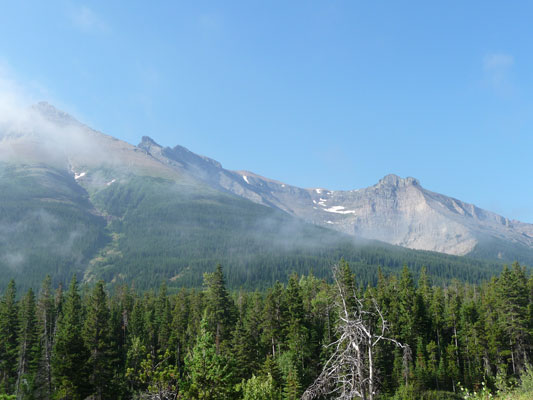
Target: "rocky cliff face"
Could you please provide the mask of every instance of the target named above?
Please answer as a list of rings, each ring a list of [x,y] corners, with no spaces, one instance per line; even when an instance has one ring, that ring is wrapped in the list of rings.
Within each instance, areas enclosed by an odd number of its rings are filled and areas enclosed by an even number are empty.
[[[363,238],[374,239],[414,249],[429,250],[458,255],[469,254],[481,241],[496,240],[533,249],[533,225],[511,220],[464,202],[424,189],[415,177],[402,178],[390,174],[371,187],[347,191],[333,191],[322,188],[304,189],[266,178],[247,171],[227,171],[217,162],[205,157],[198,156],[180,146],[171,149],[163,148],[147,137],[139,146],[158,159],[174,167],[188,172],[217,188],[225,190],[258,203],[278,208],[290,214],[322,226]]]

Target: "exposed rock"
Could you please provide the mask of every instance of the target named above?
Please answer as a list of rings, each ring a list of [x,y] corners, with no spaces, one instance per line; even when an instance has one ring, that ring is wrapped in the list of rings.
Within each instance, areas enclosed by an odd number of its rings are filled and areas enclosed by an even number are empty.
[[[378,240],[414,249],[437,251],[450,254],[461,255],[470,253],[482,239],[494,238],[533,248],[533,225],[510,220],[494,213],[483,210],[471,204],[423,189],[418,180],[412,177],[403,178],[392,174],[385,176],[376,185],[366,188],[348,191],[333,191],[322,188],[304,189],[266,178],[247,171],[227,171],[216,161],[199,156],[180,146],[173,149],[166,148],[152,154],[162,161],[183,169],[216,188],[225,190],[260,204],[278,208],[290,214],[320,225],[359,237]],[[141,147],[146,148],[144,138]],[[151,148],[158,145],[152,141]]]

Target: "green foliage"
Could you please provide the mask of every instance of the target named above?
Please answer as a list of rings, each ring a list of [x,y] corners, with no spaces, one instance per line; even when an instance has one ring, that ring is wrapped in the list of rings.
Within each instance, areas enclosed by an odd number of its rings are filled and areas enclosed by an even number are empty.
[[[141,393],[149,398],[155,398],[165,400],[176,399],[180,391],[179,384],[179,372],[177,366],[172,365],[170,361],[171,357],[168,350],[163,354],[160,352],[157,357],[149,353],[147,354],[145,359],[140,362],[139,368],[128,368],[126,375],[130,380],[137,382],[139,387],[146,387]]]
[[[12,390],[16,378],[17,368],[18,343],[17,342],[19,321],[18,316],[18,305],[16,302],[16,288],[13,280],[10,282],[4,295],[0,301],[0,392],[4,391],[8,393]]]
[[[34,292],[30,289],[21,301],[20,308],[20,326],[18,335],[19,349],[17,373],[16,392],[21,398],[30,397],[35,388],[36,373],[39,365],[40,357],[38,323],[36,313],[36,305]]]
[[[263,377],[253,375],[249,380],[243,380],[238,389],[242,392],[242,400],[281,400],[281,394],[280,390],[276,388],[274,381],[271,375],[269,374]]]
[[[487,279],[499,268],[499,264],[430,252],[410,250],[372,241],[354,242],[351,237],[306,223],[277,210],[184,180],[179,182],[159,178],[125,175],[111,186],[94,187],[87,184],[90,195],[64,170],[41,166],[0,164],[0,225],[4,228],[0,243],[0,286],[4,288],[12,277],[21,289],[35,288],[48,273],[55,283],[67,281],[73,273],[83,273],[85,281],[94,283],[100,279],[118,285],[134,283],[136,290],[155,289],[163,280],[171,287],[201,287],[204,273],[218,263],[227,265],[226,277],[229,288],[265,289],[277,281],[286,282],[293,271],[301,275],[312,270],[318,278],[330,277],[330,266],[343,257],[349,262],[361,285],[377,283],[377,267],[381,265],[386,272],[399,271],[406,263],[416,278],[424,265],[436,284],[446,283],[455,278],[474,283]],[[92,170],[89,174],[109,177],[110,171]]]
[[[185,367],[188,375],[188,380],[185,392],[187,398],[201,400],[231,399],[234,395],[234,380],[229,359],[223,355],[217,353],[214,339],[212,334],[208,330],[206,317],[202,321],[200,332],[196,343],[185,363]]]
[[[0,259],[0,287],[5,287],[10,278],[14,278],[21,289],[26,290],[30,287],[36,288],[48,273],[52,275],[54,282],[68,281],[74,271],[81,271],[96,253],[108,241],[105,219],[96,215],[86,192],[65,171],[39,166],[17,166],[0,163],[0,225],[2,229],[0,235],[0,253],[4,255]]]
[[[115,393],[115,386],[114,377],[116,369],[116,352],[112,336],[110,312],[107,303],[107,296],[104,290],[104,282],[98,281],[87,301],[87,308],[84,326],[82,333],[89,356],[86,364],[89,370],[88,378],[96,397],[100,399],[105,398],[112,398]]]
[[[57,324],[57,330],[52,361],[52,368],[54,377],[55,393],[55,398],[60,399],[66,398],[77,399],[83,399],[90,393],[91,389],[88,380],[88,364],[89,354],[83,340],[82,333],[83,320],[82,309],[82,304],[76,278],[73,277],[68,290],[63,307],[62,313]]]
[[[101,281],[80,289],[74,276],[66,293],[59,287],[54,294],[49,277],[44,281],[37,300],[30,289],[18,300],[14,282],[7,285],[0,300],[0,393],[26,399],[82,399],[88,397],[98,399],[162,398],[167,399],[297,399],[320,373],[332,347],[323,347],[338,339],[339,316],[335,308],[336,287],[313,275],[301,276],[291,274],[286,285],[278,282],[263,292],[228,291],[222,267],[218,266],[213,272],[205,274],[205,290],[183,289],[173,294],[164,283],[158,291],[139,292],[126,287],[106,286]],[[409,399],[450,400],[468,396],[495,396],[522,399],[530,395],[533,387],[533,373],[528,363],[533,357],[533,279],[518,263],[503,270],[501,275],[481,285],[471,285],[456,281],[444,287],[435,287],[423,272],[416,286],[413,272],[406,267],[399,276],[379,272],[378,286],[358,287],[349,264],[343,264],[343,285],[357,292],[364,303],[374,297],[388,324],[388,336],[409,346],[402,350],[388,343],[377,344],[375,355],[379,399]],[[369,327],[379,327],[369,314]]]

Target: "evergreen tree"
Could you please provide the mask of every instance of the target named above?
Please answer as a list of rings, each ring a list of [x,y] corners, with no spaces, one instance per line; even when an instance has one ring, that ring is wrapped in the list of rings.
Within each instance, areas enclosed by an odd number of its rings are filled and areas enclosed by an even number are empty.
[[[297,275],[293,273],[289,279],[286,292],[287,315],[286,316],[286,334],[287,346],[291,359],[292,365],[294,366],[298,381],[301,381],[304,376],[305,366],[306,360],[309,355],[309,349],[307,345],[308,341],[308,330],[305,318],[302,297]]]
[[[398,318],[398,324],[401,341],[408,344],[412,348],[416,348],[416,324],[415,313],[416,295],[412,275],[407,266],[404,266],[400,279],[399,284],[398,302],[397,305],[399,315]]]
[[[51,286],[51,277],[47,276],[43,282],[38,300],[37,313],[39,329],[40,345],[41,352],[40,363],[36,379],[37,393],[39,398],[50,399],[52,392],[52,371],[51,362],[56,323],[56,309]]]
[[[266,296],[262,319],[262,341],[264,346],[269,349],[269,354],[275,358],[280,351],[280,344],[283,339],[282,320],[286,310],[286,304],[284,301],[283,288],[280,282],[276,282],[273,287],[268,290]]]
[[[86,347],[89,351],[89,357],[87,361],[87,365],[89,369],[89,379],[96,400],[111,399],[116,398],[116,391],[114,379],[114,375],[116,368],[117,356],[112,336],[110,313],[107,303],[107,296],[104,289],[104,281],[98,281],[88,299],[86,316],[83,331],[83,335]]]
[[[172,316],[172,311],[167,292],[167,287],[166,282],[163,282],[160,288],[156,303],[155,316],[155,321],[157,333],[157,348],[164,354],[168,348],[171,334]]]
[[[216,351],[216,345],[215,340],[212,334],[208,329],[207,320],[207,315],[202,321],[200,332],[196,344],[187,358],[185,364],[188,376],[186,394],[186,398],[198,400],[206,400],[229,399],[233,398],[234,394],[234,378],[228,358]]]
[[[254,338],[249,336],[243,320],[244,316],[241,315],[237,322],[233,333],[232,348],[232,353],[235,363],[235,371],[236,379],[241,380],[250,378],[253,370],[257,367],[255,358],[254,347],[258,344],[254,342]]]
[[[296,400],[300,399],[301,394],[302,390],[300,381],[298,377],[298,373],[296,368],[290,369],[286,379],[286,382],[283,389],[283,396],[284,400]]]
[[[214,273],[204,273],[204,284],[206,288],[206,312],[208,327],[213,334],[217,353],[220,353],[220,349],[231,339],[231,329],[235,319],[234,305],[230,297],[226,288],[224,275],[220,264],[218,264]]]
[[[74,400],[83,399],[90,394],[91,390],[88,380],[88,362],[89,355],[84,343],[82,335],[82,328],[83,324],[82,315],[82,305],[77,282],[75,275],[71,281],[69,288],[66,294],[62,309],[62,313],[57,324],[57,332],[53,349],[52,370],[54,381],[56,399],[70,399]]]
[[[18,312],[18,305],[16,301],[16,288],[15,283],[12,279],[8,285],[5,293],[0,302],[0,392],[7,393],[11,393],[15,384],[17,373],[18,343],[18,331],[19,327]]]
[[[505,340],[510,354],[510,362],[513,374],[517,375],[524,370],[529,360],[528,355],[531,338],[529,330],[528,309],[529,298],[527,277],[523,268],[518,263],[514,263],[511,269],[505,268],[498,281],[497,292],[499,300],[499,305],[498,310],[500,311],[499,322],[502,329],[506,336]]]
[[[281,400],[281,394],[280,390],[276,388],[274,381],[271,375],[267,374],[269,375],[263,376],[257,376],[253,375],[249,380],[243,380],[240,386],[240,390],[242,391],[242,400]]]
[[[169,345],[181,377],[183,370],[183,363],[186,352],[186,347],[189,341],[187,333],[187,328],[189,324],[190,304],[190,300],[187,291],[182,289],[178,294],[173,312],[172,325],[169,342]]]
[[[19,352],[17,372],[17,376],[16,393],[19,398],[25,398],[29,396],[35,388],[35,376],[39,363],[39,329],[36,314],[36,307],[35,296],[31,288],[22,300],[20,306]]]

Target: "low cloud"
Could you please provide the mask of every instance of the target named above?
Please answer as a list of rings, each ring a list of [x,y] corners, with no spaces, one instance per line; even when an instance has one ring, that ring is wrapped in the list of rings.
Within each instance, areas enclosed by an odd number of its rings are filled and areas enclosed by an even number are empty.
[[[35,104],[35,99],[7,73],[5,69],[0,68],[0,162],[6,162],[23,163],[31,165],[44,163],[62,169],[70,169],[72,160],[77,160],[77,164],[90,165],[96,165],[102,163],[109,165],[122,165],[122,160],[114,159],[108,150],[116,141],[91,129],[67,114],[47,103],[42,102]]]

